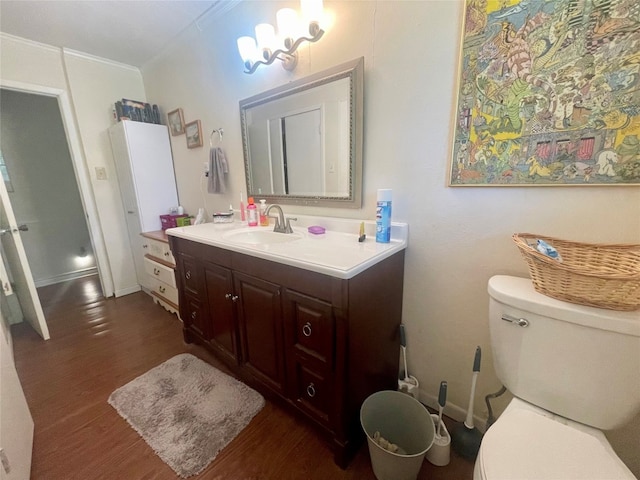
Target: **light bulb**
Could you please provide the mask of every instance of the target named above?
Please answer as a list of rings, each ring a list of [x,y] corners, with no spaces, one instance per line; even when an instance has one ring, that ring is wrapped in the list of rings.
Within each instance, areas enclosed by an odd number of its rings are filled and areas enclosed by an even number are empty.
[[[262,55],[265,60],[269,60],[270,55],[273,48],[275,44],[275,30],[273,26],[269,24],[264,23],[256,25],[255,30],[258,47],[262,52]]]
[[[323,8],[323,0],[301,0],[301,8],[303,19],[308,25],[309,34],[314,37],[316,36],[321,28],[320,26],[324,15]]]
[[[298,16],[296,10],[289,8],[279,9],[276,15],[278,29],[278,33],[284,45],[287,50],[291,49],[297,35],[298,25]]]
[[[245,36],[237,38],[238,49],[246,68],[249,70],[252,66],[255,60],[258,56],[256,43],[253,37]]]

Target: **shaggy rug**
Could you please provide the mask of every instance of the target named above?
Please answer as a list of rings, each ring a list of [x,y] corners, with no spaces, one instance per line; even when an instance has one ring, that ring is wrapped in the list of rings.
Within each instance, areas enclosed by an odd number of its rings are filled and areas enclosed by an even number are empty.
[[[114,391],[107,401],[140,435],[162,460],[180,476],[184,478],[200,473],[216,456],[250,421],[264,407],[264,398],[251,388],[221,372],[210,365],[190,354],[181,354],[170,359]]]

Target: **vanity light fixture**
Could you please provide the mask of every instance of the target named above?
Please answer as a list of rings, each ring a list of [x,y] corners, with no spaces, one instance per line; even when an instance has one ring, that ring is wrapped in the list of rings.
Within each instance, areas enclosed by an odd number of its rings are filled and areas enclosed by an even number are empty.
[[[301,14],[291,8],[285,8],[278,10],[276,16],[278,32],[277,36],[273,26],[265,23],[259,24],[255,27],[255,37],[245,36],[238,38],[237,45],[245,66],[245,73],[253,74],[260,65],[271,65],[276,59],[281,61],[284,69],[291,71],[296,67],[298,59],[297,49],[303,41],[316,42],[323,36],[324,31],[321,27],[323,15],[323,0],[300,0]]]

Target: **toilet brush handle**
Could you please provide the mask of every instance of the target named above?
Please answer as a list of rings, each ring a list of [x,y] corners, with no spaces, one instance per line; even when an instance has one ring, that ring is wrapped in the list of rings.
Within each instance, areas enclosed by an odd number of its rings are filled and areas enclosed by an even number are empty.
[[[478,373],[477,371],[473,373],[471,389],[469,403],[469,407],[467,413],[466,419],[464,423],[467,428],[472,429],[474,428],[473,415],[473,411],[475,392]]]

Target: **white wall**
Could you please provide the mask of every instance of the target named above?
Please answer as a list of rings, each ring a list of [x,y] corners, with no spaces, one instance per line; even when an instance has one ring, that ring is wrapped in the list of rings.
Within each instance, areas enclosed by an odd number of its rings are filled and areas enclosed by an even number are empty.
[[[84,170],[74,169],[79,182],[85,185],[94,207],[85,204],[85,211],[90,211],[90,222],[95,221],[94,229],[101,230],[92,240],[101,244],[104,261],[101,266],[101,276],[109,276],[108,283],[114,286],[116,295],[128,293],[137,284],[123,213],[107,132],[111,122],[111,106],[115,101],[124,97],[145,101],[144,88],[140,72],[135,68],[48,46],[0,33],[1,48],[0,53],[0,84],[13,86],[18,85],[27,89],[54,89],[63,91],[72,103],[70,116],[74,132],[69,132],[70,125],[65,125],[67,136],[75,138],[78,130],[77,142],[71,146]],[[107,180],[97,180],[95,167],[104,167],[107,172]]]
[[[364,55],[365,59],[364,189],[362,210],[351,210],[285,207],[285,211],[373,219],[377,188],[394,189],[393,219],[410,223],[410,244],[406,255],[403,321],[407,328],[409,369],[420,381],[423,398],[433,404],[441,379],[449,382],[449,413],[459,418],[467,405],[475,345],[483,348],[483,361],[474,408],[486,418],[485,395],[501,387],[493,371],[489,338],[486,284],[492,274],[527,276],[527,269],[510,237],[515,232],[533,232],[587,242],[640,242],[640,189],[631,187],[449,188],[446,184],[462,4],[458,1],[326,1],[325,8],[333,18],[333,24],[318,43],[301,46],[298,67],[292,74],[275,65],[259,68],[254,75],[245,75],[235,42],[240,35],[252,34],[253,25],[265,21],[274,23],[276,9],[286,6],[298,7],[294,2],[243,2],[219,20],[204,20],[187,31],[160,56],[142,68],[147,97],[164,107],[164,112],[183,107],[186,121],[202,119],[205,148],[187,150],[183,136],[172,138],[180,200],[190,213],[206,202],[209,211],[226,208],[231,201],[237,207],[240,193],[245,189],[238,100]],[[206,161],[210,131],[221,126],[225,131],[224,147],[230,162],[230,193],[223,195],[201,195],[200,190],[202,163]],[[618,435],[616,445],[624,459],[640,474],[634,447],[630,447],[629,438],[638,439],[637,418],[634,426]],[[507,399],[500,401],[499,412]]]
[[[79,193],[57,100],[51,97],[23,93],[2,89],[0,116],[0,144],[11,178],[13,190],[9,195],[18,224],[26,224],[29,229],[22,237],[36,286],[46,285],[91,272],[95,273],[95,262]],[[79,263],[81,248],[85,249],[87,256]]]
[[[145,93],[140,71],[136,68],[82,55],[65,50],[63,56],[79,129],[86,155],[86,163],[89,171],[93,193],[97,204],[100,222],[103,227],[103,236],[109,250],[109,260],[116,289],[116,296],[138,290],[138,283],[132,256],[112,151],[107,130],[112,124],[112,107],[115,102],[123,98],[146,101]],[[105,169],[107,173],[107,180],[97,180],[96,167]]]

